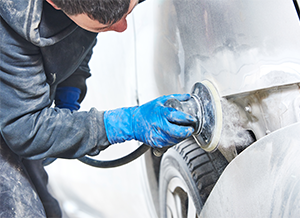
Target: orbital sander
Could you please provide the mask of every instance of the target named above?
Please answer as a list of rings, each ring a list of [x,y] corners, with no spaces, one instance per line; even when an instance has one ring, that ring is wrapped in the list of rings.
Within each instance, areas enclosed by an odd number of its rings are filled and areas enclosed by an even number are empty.
[[[197,118],[197,122],[194,127],[195,131],[194,130],[193,136],[198,145],[207,152],[211,152],[215,150],[218,146],[221,135],[222,123],[222,110],[221,101],[217,91],[213,84],[206,80],[197,83],[193,86],[190,99],[186,101],[181,102],[176,99],[169,99],[165,105],[176,109],[184,112],[193,116]]]

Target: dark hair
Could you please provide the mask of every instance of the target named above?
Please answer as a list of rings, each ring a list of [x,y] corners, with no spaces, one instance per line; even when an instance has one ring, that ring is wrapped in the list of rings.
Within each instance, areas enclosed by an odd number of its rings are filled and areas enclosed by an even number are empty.
[[[91,19],[96,20],[103,24],[113,24],[120,20],[128,11],[130,3],[130,0],[52,0],[53,3],[67,14],[72,15],[84,14],[88,15]]]

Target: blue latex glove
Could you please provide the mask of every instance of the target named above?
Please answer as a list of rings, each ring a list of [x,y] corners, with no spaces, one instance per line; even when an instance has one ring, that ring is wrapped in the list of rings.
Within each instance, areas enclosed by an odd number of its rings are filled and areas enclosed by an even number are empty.
[[[171,98],[175,98],[180,101],[188,100],[191,96],[187,94],[178,94],[174,95],[164,96],[158,98],[139,107],[135,107],[123,108],[104,112],[104,122],[108,139],[111,144],[123,142],[127,140],[135,139],[153,147],[160,148],[167,146],[171,146],[178,143],[184,139],[192,135],[194,131],[193,124],[197,122],[196,118],[183,112],[177,110],[173,108],[164,106],[166,101]]]
[[[71,110],[72,111],[77,110],[80,108],[80,104],[78,102],[79,96],[80,98],[81,91],[79,88],[73,87],[59,87],[56,89],[55,100],[55,106],[61,108],[67,108]]]

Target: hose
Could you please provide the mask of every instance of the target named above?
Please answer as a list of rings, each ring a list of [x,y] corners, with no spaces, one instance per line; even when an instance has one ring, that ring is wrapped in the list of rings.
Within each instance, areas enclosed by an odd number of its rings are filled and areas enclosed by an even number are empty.
[[[147,146],[149,145],[143,144],[131,153],[121,158],[115,160],[103,161],[93,159],[85,156],[81,158],[77,159],[80,161],[88,165],[99,168],[111,168],[121,166],[126,164],[134,160],[139,157],[143,154],[151,147]]]

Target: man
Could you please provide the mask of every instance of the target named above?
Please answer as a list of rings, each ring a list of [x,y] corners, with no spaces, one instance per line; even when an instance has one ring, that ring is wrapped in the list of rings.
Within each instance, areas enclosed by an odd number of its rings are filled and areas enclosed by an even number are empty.
[[[160,147],[173,145],[190,136],[194,130],[191,126],[195,122],[195,118],[174,109],[165,107],[164,103],[170,98],[176,98],[181,101],[188,99],[188,95],[163,96],[139,107],[124,108],[108,111],[98,111],[94,108],[87,112],[77,112],[86,93],[85,81],[90,75],[88,63],[92,54],[92,49],[96,42],[96,37],[98,32],[112,31],[123,32],[127,27],[126,17],[139,2],[135,0],[0,0],[1,6],[0,11],[1,17],[0,34],[1,32],[0,55],[0,122],[1,126],[0,149],[0,217],[60,217],[61,213],[56,200],[51,197],[47,191],[47,176],[41,164],[41,160],[47,157],[66,158],[77,158],[87,155],[97,155],[102,150],[112,144],[134,139],[155,147]],[[53,101],[55,101],[55,107],[51,107]]]

